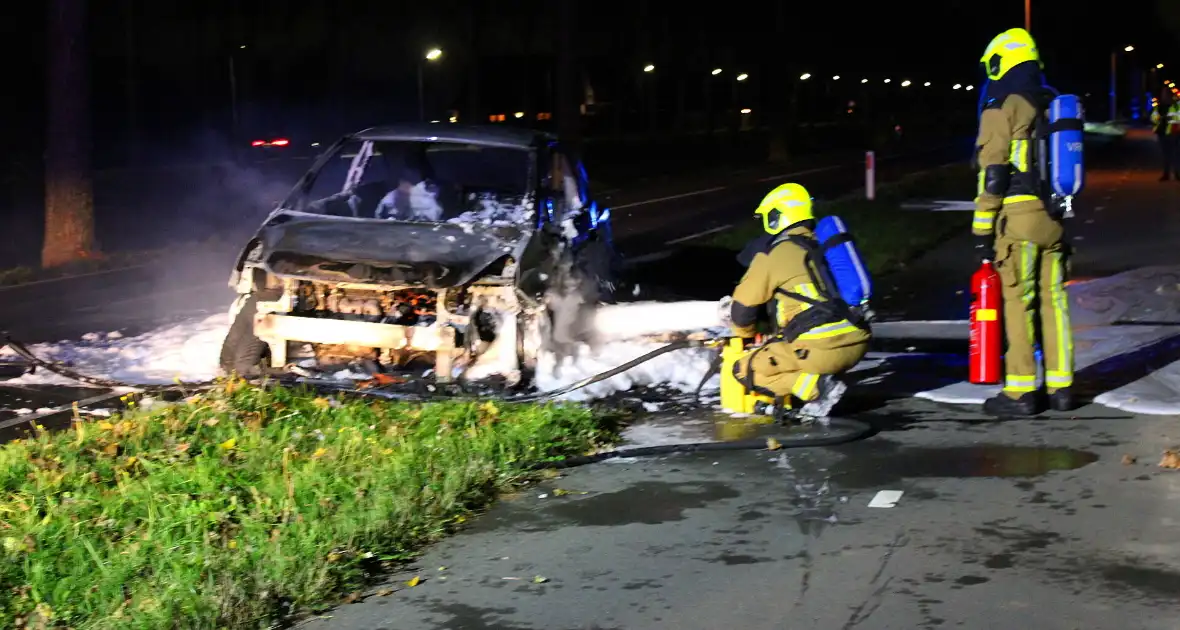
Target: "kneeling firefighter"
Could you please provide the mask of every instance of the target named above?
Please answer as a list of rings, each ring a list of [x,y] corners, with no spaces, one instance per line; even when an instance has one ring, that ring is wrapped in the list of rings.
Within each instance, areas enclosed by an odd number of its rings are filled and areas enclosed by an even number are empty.
[[[792,397],[806,403],[799,411],[803,416],[826,417],[847,387],[835,377],[856,365],[866,353],[871,334],[866,310],[870,279],[840,219],[826,216],[819,227],[824,234],[817,240],[817,227],[810,194],[802,185],[787,183],[769,193],[755,211],[768,235],[759,242],[747,269],[729,302],[730,322],[735,335],[748,342],[757,336],[763,315],[771,321],[766,341],[734,361],[731,373],[747,392],[772,402],[776,416],[797,408],[792,402]],[[832,271],[832,262],[840,264],[841,277],[851,277],[854,287],[840,286]]]

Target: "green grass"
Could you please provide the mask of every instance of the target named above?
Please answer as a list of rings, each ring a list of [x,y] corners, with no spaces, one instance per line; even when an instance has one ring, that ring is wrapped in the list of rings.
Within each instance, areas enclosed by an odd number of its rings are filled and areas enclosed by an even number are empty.
[[[367,572],[381,571],[456,527],[497,494],[528,478],[537,463],[584,453],[615,436],[595,413],[581,406],[451,402],[408,404],[317,397],[313,392],[232,384],[179,405],[137,411],[102,422],[76,422],[72,431],[48,433],[0,447],[0,554],[0,627],[145,628],[255,628],[288,612],[323,609],[363,583]]]
[[[969,232],[971,221],[969,212],[929,212],[901,209],[901,203],[911,200],[967,200],[974,196],[975,176],[967,166],[952,165],[917,174],[880,187],[876,199],[870,201],[863,198],[863,192],[816,205],[816,215],[837,215],[844,219],[856,239],[862,255],[873,274],[884,274],[917,257],[951,236]],[[752,220],[709,240],[708,246],[739,250],[752,239],[763,233],[761,223]]]

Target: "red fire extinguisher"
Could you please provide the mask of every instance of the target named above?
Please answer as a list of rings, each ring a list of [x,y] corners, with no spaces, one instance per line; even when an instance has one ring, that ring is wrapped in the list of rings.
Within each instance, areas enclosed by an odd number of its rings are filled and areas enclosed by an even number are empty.
[[[969,382],[976,384],[996,384],[1000,382],[1001,374],[1001,353],[1002,335],[1000,315],[1001,298],[1000,289],[1000,276],[990,261],[984,261],[972,277],[973,301],[970,308],[970,327]]]

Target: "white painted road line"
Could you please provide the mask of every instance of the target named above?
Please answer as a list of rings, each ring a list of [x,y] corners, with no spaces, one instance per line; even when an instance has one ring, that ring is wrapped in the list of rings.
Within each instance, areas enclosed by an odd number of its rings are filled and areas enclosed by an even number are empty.
[[[630,207],[635,207],[695,196],[723,190],[728,187],[723,186],[719,186],[712,188],[646,200],[615,206],[611,207],[612,211]]]
[[[692,240],[724,231],[728,230],[733,227],[731,223],[728,225],[720,226],[686,236],[671,240],[665,242],[665,245],[672,245]]]
[[[823,167],[819,167],[800,171],[761,178],[756,181],[760,182],[767,182],[790,178],[799,176],[831,171],[856,166],[853,164],[847,164],[843,165],[834,165]]]

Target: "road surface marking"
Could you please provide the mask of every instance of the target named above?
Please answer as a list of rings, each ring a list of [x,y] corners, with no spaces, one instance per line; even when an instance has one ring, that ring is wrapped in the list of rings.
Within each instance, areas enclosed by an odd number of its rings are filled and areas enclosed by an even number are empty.
[[[614,206],[610,209],[615,210],[626,208],[653,204],[694,196],[710,193],[726,189],[725,185],[711,188],[668,196],[635,202]]]
[[[733,227],[732,224],[720,226],[686,236],[671,240],[665,242],[665,245],[672,245],[692,240],[720,232],[727,230]]]
[[[892,508],[897,504],[903,494],[903,491],[897,490],[880,490],[869,503],[867,507],[874,508]]]
[[[0,286],[0,292],[26,287],[46,284],[90,277],[94,277],[116,273],[146,268],[150,265],[134,265],[119,268],[66,276],[33,281],[7,286]]]
[[[766,182],[805,175],[853,167],[853,164],[839,164],[822,167],[813,168],[800,171],[782,174],[761,178],[756,181],[760,182]]]

